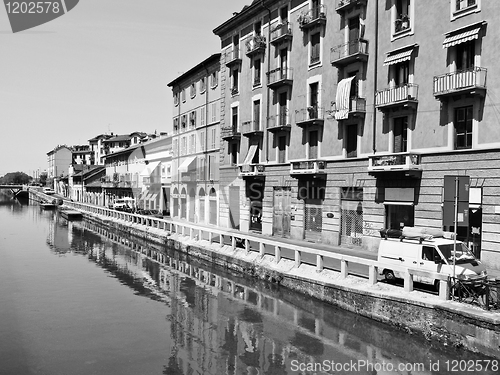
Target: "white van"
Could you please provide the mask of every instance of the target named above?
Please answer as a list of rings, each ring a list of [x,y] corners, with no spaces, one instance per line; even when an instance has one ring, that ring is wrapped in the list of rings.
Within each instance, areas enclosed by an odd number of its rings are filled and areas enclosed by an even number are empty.
[[[399,238],[385,238],[380,241],[378,252],[378,261],[383,264],[379,269],[381,275],[385,276],[386,280],[391,281],[397,278],[403,278],[403,273],[391,268],[391,265],[453,276],[454,240],[450,238],[445,238],[445,233],[443,232],[442,237],[425,235],[419,238],[413,237],[406,237],[403,235]],[[481,279],[486,278],[487,274],[485,266],[473,255],[464,243],[460,241],[456,241],[455,266],[455,273],[456,277],[464,280]],[[438,286],[438,281],[432,278],[414,275],[414,281]],[[415,233],[414,229],[411,233]]]
[[[121,199],[116,199],[114,203],[113,204],[112,208],[116,210],[134,210],[135,208],[135,199],[133,198],[119,198]]]

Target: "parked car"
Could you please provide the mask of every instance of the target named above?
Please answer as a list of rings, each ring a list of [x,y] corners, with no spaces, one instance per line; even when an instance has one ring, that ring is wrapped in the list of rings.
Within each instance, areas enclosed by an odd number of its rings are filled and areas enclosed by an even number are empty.
[[[123,211],[132,212],[135,208],[135,199],[133,198],[122,198],[118,199],[113,203],[112,208],[116,210]]]
[[[48,187],[44,187],[43,189],[43,193],[48,195],[52,195],[56,193],[55,192],[52,188]]]

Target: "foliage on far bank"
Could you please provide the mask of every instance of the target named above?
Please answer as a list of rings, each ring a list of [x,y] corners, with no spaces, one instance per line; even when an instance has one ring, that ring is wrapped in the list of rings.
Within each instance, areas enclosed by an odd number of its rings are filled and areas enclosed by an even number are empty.
[[[32,179],[33,178],[23,172],[10,172],[1,177],[0,178],[0,184],[28,184]]]

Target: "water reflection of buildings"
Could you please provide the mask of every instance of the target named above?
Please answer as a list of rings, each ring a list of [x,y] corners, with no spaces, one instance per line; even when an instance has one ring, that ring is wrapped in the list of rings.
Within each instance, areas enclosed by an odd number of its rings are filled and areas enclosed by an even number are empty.
[[[140,241],[125,239],[91,224],[84,224],[118,246],[127,247],[134,251],[121,251],[120,256],[113,255],[108,261],[116,265],[121,263],[117,270],[130,272],[134,275],[134,282],[129,285],[139,293],[164,301],[170,308],[169,321],[172,346],[169,353],[169,359],[164,370],[164,374],[261,374],[276,375],[293,373],[292,362],[305,363],[328,361],[347,363],[363,360],[374,364],[390,362],[395,365],[418,362],[427,363],[438,358],[438,352],[425,350],[427,343],[409,339],[398,332],[369,320],[294,293],[263,283],[214,272],[207,266],[195,261],[188,262],[177,259],[180,254],[165,253]],[[100,253],[101,260],[109,257],[110,253]],[[412,373],[427,374],[431,371],[417,372]],[[368,370],[357,373],[374,373]],[[401,374],[411,374],[401,370]]]

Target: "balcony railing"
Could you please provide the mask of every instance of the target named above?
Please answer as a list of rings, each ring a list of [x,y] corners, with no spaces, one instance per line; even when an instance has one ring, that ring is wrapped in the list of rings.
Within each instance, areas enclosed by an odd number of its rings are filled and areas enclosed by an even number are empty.
[[[304,30],[314,27],[317,25],[326,24],[326,8],[324,5],[320,5],[300,14],[297,20],[301,29]]]
[[[276,44],[292,38],[292,30],[291,25],[289,22],[285,22],[277,25],[271,30],[271,41],[270,41],[272,44]]]
[[[288,113],[288,111],[283,110],[282,113],[278,114],[279,115],[270,116],[267,123],[267,130],[271,132],[275,132],[284,130],[287,131],[291,131],[291,126],[290,119]]]
[[[293,81],[293,68],[278,68],[268,72],[268,86],[273,89],[275,89],[287,85],[291,85]]]
[[[236,125],[231,127],[223,128],[221,130],[221,138],[224,140],[228,141],[233,140],[237,140],[241,138],[241,133],[238,129]]]
[[[245,43],[246,49],[246,54],[247,56],[251,56],[255,54],[263,52],[266,48],[266,38],[263,36],[259,35],[255,35],[248,38]]]
[[[367,61],[368,57],[368,41],[363,39],[356,39],[347,43],[331,48],[331,64],[335,66],[344,66],[356,61]]]
[[[230,66],[236,64],[241,63],[240,51],[238,46],[234,46],[226,52],[225,57],[225,62],[226,66]]]
[[[377,155],[373,155],[369,156],[368,172],[380,172],[403,171],[422,171],[421,162],[421,158],[419,154],[412,152],[403,152],[401,153],[396,153]]]
[[[310,125],[323,125],[324,121],[324,114],[325,112],[323,107],[310,106],[306,108],[300,109],[295,111],[295,121],[298,126],[303,127]]]
[[[265,171],[265,166],[260,164],[250,164],[246,165],[242,165],[238,168],[240,168],[240,174],[239,172],[240,177],[261,176],[263,176]]]
[[[335,10],[339,13],[347,10],[357,5],[366,4],[367,0],[336,0]]]
[[[367,113],[366,112],[366,99],[355,96],[349,99],[349,107],[347,111],[348,114],[354,116]],[[332,108],[334,112],[337,112],[343,110],[340,108],[338,108],[336,103],[333,103]]]
[[[326,162],[321,160],[304,160],[302,161],[295,161],[291,163],[290,175],[294,176],[301,175],[325,174]]]
[[[395,87],[385,89],[377,91],[376,96],[376,107],[380,109],[387,108],[395,106],[402,105],[416,104],[418,101],[418,85],[408,83]]]
[[[241,131],[242,135],[247,137],[255,135],[262,135],[263,133],[262,129],[260,127],[260,121],[253,120],[251,121],[247,121],[242,123],[241,127]]]
[[[467,70],[458,71],[434,77],[434,96],[439,97],[448,95],[452,95],[469,92],[470,93],[484,96],[486,91],[486,84],[487,70],[484,68],[478,67],[474,67]]]

